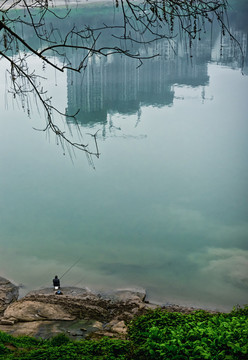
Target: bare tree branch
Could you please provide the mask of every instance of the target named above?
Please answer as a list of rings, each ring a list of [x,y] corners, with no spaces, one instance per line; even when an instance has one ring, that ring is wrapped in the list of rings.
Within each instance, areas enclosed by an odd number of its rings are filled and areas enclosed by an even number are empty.
[[[206,24],[216,22],[222,30],[222,35],[228,34],[235,42],[235,38],[231,33],[228,23],[227,12],[228,0],[145,0],[141,1],[121,0],[115,0],[113,5],[108,8],[116,11],[117,22],[107,23],[98,21],[99,26],[92,27],[88,24],[82,24],[79,29],[76,24],[72,24],[70,29],[64,32],[56,28],[56,23],[65,21],[69,18],[72,8],[69,1],[65,1],[65,11],[59,11],[54,0],[3,0],[0,5],[0,56],[6,59],[10,65],[10,76],[12,84],[11,91],[15,97],[19,96],[24,107],[30,116],[29,95],[33,93],[46,112],[46,122],[43,131],[51,130],[55,134],[64,151],[68,146],[83,151],[90,156],[100,156],[97,140],[97,133],[93,134],[95,151],[90,150],[88,144],[73,142],[69,136],[57,126],[54,120],[53,113],[57,113],[63,116],[69,116],[53,106],[50,98],[39,83],[40,75],[30,71],[27,60],[28,54],[32,54],[48,66],[60,72],[69,71],[81,72],[87,67],[87,63],[92,56],[102,56],[106,57],[116,54],[138,60],[140,67],[144,60],[160,55],[159,54],[145,55],[135,48],[132,44],[146,45],[166,38],[173,49],[173,39],[178,36],[184,36],[191,50],[193,40],[201,38],[201,34],[206,32]],[[80,61],[76,64],[71,64],[70,53],[74,48],[80,51]],[[24,35],[27,28],[37,39],[34,45],[30,38]],[[105,32],[111,40],[110,44],[103,44]],[[63,59],[60,63],[55,62],[57,58]],[[115,40],[119,41],[119,45],[111,43]],[[74,118],[76,114],[69,115]]]

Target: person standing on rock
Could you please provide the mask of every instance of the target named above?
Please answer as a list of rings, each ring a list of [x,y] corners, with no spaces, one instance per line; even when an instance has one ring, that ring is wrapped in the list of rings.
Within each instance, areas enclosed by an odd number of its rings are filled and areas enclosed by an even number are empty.
[[[53,280],[54,291],[55,290],[61,289],[60,288],[60,281],[57,275],[56,274]]]

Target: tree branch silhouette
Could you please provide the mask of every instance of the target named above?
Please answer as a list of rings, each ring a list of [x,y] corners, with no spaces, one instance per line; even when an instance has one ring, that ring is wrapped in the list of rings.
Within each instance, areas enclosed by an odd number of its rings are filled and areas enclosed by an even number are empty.
[[[55,0],[4,0],[0,6],[0,56],[8,61],[10,68],[9,72],[12,85],[12,93],[15,98],[19,96],[23,107],[30,117],[29,93],[34,95],[45,110],[46,118],[46,124],[41,131],[53,131],[64,151],[69,146],[75,149],[83,151],[90,156],[100,156],[97,140],[97,134],[93,134],[95,150],[91,150],[87,144],[72,141],[65,131],[61,130],[54,120],[54,113],[75,118],[75,114],[66,114],[58,109],[52,104],[52,100],[40,84],[41,75],[29,69],[27,58],[31,54],[48,66],[60,72],[69,71],[82,72],[87,66],[88,60],[93,56],[102,56],[106,57],[117,54],[138,60],[141,66],[144,60],[160,55],[158,53],[150,55],[141,53],[132,46],[135,44],[146,45],[165,38],[171,43],[176,36],[184,36],[191,50],[194,39],[200,40],[202,33],[206,32],[206,22],[211,24],[215,21],[221,29],[223,35],[228,34],[235,40],[229,29],[227,18],[228,0],[145,0],[141,1],[121,0],[114,0],[109,7],[113,13],[112,18],[118,11],[118,22],[103,23],[99,26],[93,27],[86,23],[79,28],[73,23],[70,29],[64,33],[55,26],[58,22],[62,23],[69,18],[72,7],[69,1],[64,0],[65,12],[58,11]],[[78,64],[71,64],[69,52],[74,49],[80,51],[81,57]],[[117,39],[121,45],[111,44],[102,46],[102,39],[105,33],[110,33],[110,39]],[[24,35],[25,29],[31,32],[36,38],[35,45],[31,38]],[[60,63],[56,63],[56,58],[63,59]]]

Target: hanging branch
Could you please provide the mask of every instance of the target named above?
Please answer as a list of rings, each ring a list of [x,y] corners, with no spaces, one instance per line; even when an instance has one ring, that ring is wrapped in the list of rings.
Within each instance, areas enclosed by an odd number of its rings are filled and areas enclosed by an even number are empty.
[[[27,60],[28,54],[32,54],[48,66],[60,72],[69,71],[81,72],[86,68],[89,58],[93,56],[102,56],[106,57],[116,54],[138,60],[141,67],[143,61],[159,55],[159,53],[145,56],[132,45],[145,46],[153,42],[165,39],[172,43],[179,31],[186,36],[190,49],[194,40],[201,37],[201,33],[205,31],[205,22],[213,23],[216,19],[223,34],[227,33],[232,39],[236,41],[228,26],[227,19],[227,0],[146,0],[142,1],[120,0],[115,0],[113,6],[116,10],[118,22],[109,24],[103,23],[99,26],[91,27],[86,23],[79,30],[75,24],[71,24],[71,29],[64,33],[56,28],[55,23],[49,25],[49,18],[63,23],[70,15],[71,8],[68,1],[64,1],[66,8],[64,15],[57,11],[54,0],[5,0],[0,3],[0,56],[6,59],[10,65],[10,76],[12,84],[12,92],[15,97],[20,96],[22,107],[26,109],[30,117],[30,107],[28,97],[32,92],[45,111],[46,117],[46,125],[42,131],[52,131],[56,136],[64,151],[69,145],[74,149],[83,151],[89,155],[99,157],[99,151],[97,141],[97,132],[93,135],[95,147],[95,151],[91,151],[88,145],[72,141],[55,123],[53,114],[57,113],[66,117],[70,116],[75,118],[76,114],[68,115],[56,108],[41,86],[38,80],[42,77],[29,69]],[[23,29],[30,29],[40,42],[37,49],[29,39],[23,35]],[[119,41],[120,45],[101,45],[105,33],[111,32],[110,39],[115,39]],[[74,49],[80,51],[81,56],[78,64],[72,64],[70,60],[70,52]],[[63,59],[60,64],[55,63],[57,58]]]

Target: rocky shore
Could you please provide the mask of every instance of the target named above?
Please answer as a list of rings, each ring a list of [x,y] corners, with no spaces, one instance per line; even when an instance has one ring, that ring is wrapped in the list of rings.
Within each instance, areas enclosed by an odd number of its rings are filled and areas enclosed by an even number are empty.
[[[6,279],[0,277],[0,330],[4,331],[13,335],[28,335],[37,337],[48,338],[62,332],[68,334],[68,336],[80,339],[87,337],[99,338],[105,336],[121,338],[125,338],[127,330],[127,324],[132,318],[158,306],[145,301],[146,295],[145,289],[121,289],[110,291],[106,293],[96,293],[86,288],[68,287],[61,289],[62,294],[56,294],[52,288],[47,288],[30,292],[24,297],[18,300],[18,287]],[[194,311],[194,308],[183,307],[175,305],[171,305],[166,308],[170,311],[178,311],[188,313]]]
[[[19,295],[19,291],[18,287],[13,284],[8,280],[4,278],[0,277],[0,316],[2,315],[5,310],[13,301],[17,301]]]

